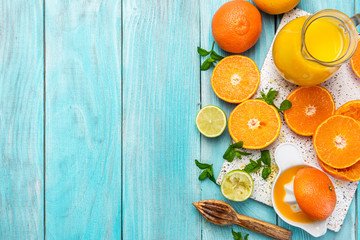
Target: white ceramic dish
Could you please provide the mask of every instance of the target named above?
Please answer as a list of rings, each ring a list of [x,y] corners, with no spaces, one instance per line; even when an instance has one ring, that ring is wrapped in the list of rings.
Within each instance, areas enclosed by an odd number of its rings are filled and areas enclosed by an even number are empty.
[[[279,145],[275,151],[275,161],[279,168],[279,173],[274,182],[273,187],[276,183],[280,175],[286,170],[292,167],[297,166],[305,165],[306,166],[311,166],[304,162],[299,148],[295,144],[289,143],[284,143]],[[287,223],[296,227],[298,227],[306,231],[314,237],[318,237],[324,235],[327,231],[327,220],[321,221],[317,221],[310,223],[299,223],[288,219],[280,213],[275,203],[274,198],[274,187],[272,189],[271,198],[273,205],[275,211],[280,218]],[[293,191],[293,184],[291,187],[287,186],[287,193],[286,197],[287,201],[292,203],[293,205],[297,205]]]

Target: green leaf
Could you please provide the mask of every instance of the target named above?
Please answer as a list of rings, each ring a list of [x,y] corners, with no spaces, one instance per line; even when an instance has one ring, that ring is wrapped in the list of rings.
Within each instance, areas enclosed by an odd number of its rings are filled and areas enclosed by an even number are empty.
[[[211,67],[209,66],[212,66],[212,63],[207,60],[209,59],[206,59],[201,66],[200,70],[203,71],[207,70]]]
[[[216,51],[212,51],[210,55],[210,57],[216,60],[221,60],[225,57],[223,57],[215,52]]]
[[[266,94],[263,92],[261,92],[261,95],[263,100],[266,99]]]
[[[270,155],[269,150],[263,150],[265,151],[261,151],[261,160],[265,165],[270,166],[271,166],[271,159]]]
[[[197,47],[197,52],[198,52],[200,56],[206,56],[210,54],[211,52],[204,49],[200,47]]]
[[[236,156],[239,160],[240,159],[242,158],[240,152],[236,151]]]
[[[244,238],[244,240],[248,240],[249,234],[246,234]]]
[[[209,167],[210,167],[210,165],[205,163],[200,163],[196,158],[195,160],[195,164],[201,169],[205,169]]]
[[[231,148],[242,148],[243,146],[243,141],[240,141],[236,143],[230,145]]]
[[[208,178],[216,184],[216,181],[214,177],[213,170],[213,165],[209,165],[211,166],[207,169],[207,171],[208,175],[207,173]]]
[[[208,175],[209,179],[216,184],[217,184],[215,179],[213,175]]]
[[[234,240],[243,240],[241,234],[241,232],[236,232],[233,230],[232,229],[232,233]]]
[[[211,58],[206,59],[211,63],[215,62],[215,59],[214,59],[210,57]]]
[[[235,232],[232,228],[232,233],[234,240],[244,240],[242,237],[242,233],[240,232]],[[249,234],[246,234],[245,239],[246,240],[248,239]]]
[[[230,146],[232,145],[230,145],[224,154],[223,157],[225,159],[229,162],[232,162],[236,154],[235,150]]]
[[[204,180],[208,175],[207,169],[203,171],[199,176],[199,180]]]
[[[214,176],[213,171],[213,165],[212,163],[208,169],[207,169],[209,176]]]
[[[262,171],[262,175],[263,179],[267,179],[268,175],[269,176],[271,172],[271,167],[265,167]]]
[[[288,100],[284,100],[281,104],[280,107],[280,111],[282,112],[291,108],[292,107],[292,103]]]
[[[270,89],[266,95],[266,98],[270,100],[271,101],[273,101],[277,95],[278,93],[278,91],[274,90],[273,91],[271,87]]]
[[[245,152],[240,151],[236,151],[239,153],[244,156],[248,156],[253,154]]]
[[[245,166],[244,171],[245,171],[249,173],[255,172],[260,169],[261,166],[261,162],[257,162],[253,160],[250,160],[250,163]]]

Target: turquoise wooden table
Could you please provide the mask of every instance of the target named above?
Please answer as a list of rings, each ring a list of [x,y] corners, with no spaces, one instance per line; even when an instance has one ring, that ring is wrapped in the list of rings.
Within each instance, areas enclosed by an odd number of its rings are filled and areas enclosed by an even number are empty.
[[[199,169],[194,165],[194,158],[214,164],[214,171],[217,175],[223,162],[222,154],[230,142],[228,131],[215,140],[201,137],[194,124],[197,111],[204,105],[215,104],[229,114],[235,106],[217,99],[210,86],[211,71],[200,72],[200,58],[196,51],[197,45],[209,49],[213,40],[210,27],[212,15],[226,0],[31,0],[1,0],[0,5],[0,201],[0,239],[232,239],[231,229],[251,234],[249,239],[266,239],[259,235],[237,227],[218,227],[202,219],[191,203],[203,199],[224,199],[216,185],[209,181],[198,182]],[[312,239],[306,232],[288,226],[277,217],[273,209],[251,200],[241,203],[230,203],[239,213],[261,219],[293,230],[295,239]],[[258,43],[244,55],[251,57],[261,67],[281,17],[263,14],[263,31]],[[301,0],[299,8],[312,12],[326,8],[338,9],[350,15],[360,11],[360,0]],[[328,232],[322,239],[358,239],[359,194],[354,199],[340,233]]]

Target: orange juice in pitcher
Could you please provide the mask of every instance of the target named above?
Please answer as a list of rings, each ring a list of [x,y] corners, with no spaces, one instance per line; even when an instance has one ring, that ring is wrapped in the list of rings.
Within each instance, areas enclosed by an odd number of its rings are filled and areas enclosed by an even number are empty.
[[[282,28],[275,39],[273,47],[273,54],[274,62],[281,76],[288,81],[295,84],[303,86],[310,86],[320,84],[332,76],[340,67],[345,62],[351,58],[357,48],[358,36],[355,24],[357,24],[358,16],[351,18],[336,10],[323,10],[315,14],[294,19]]]

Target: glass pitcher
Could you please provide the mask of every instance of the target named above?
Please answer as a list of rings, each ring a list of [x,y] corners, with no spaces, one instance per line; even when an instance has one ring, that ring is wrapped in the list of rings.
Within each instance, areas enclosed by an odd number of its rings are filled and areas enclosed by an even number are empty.
[[[273,49],[273,56],[274,62],[281,76],[288,81],[295,84],[303,86],[310,86],[319,84],[325,81],[333,75],[340,67],[340,66],[351,58],[355,52],[358,41],[358,35],[356,27],[359,23],[360,18],[359,14],[351,18],[341,12],[336,10],[326,9],[309,16],[300,17],[291,21],[280,30],[274,42]]]

